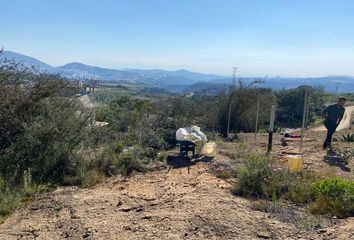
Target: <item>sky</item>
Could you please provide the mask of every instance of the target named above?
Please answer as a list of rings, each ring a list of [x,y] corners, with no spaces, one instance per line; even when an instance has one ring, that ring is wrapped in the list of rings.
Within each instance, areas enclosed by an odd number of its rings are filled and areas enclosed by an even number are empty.
[[[1,0],[0,9],[0,43],[5,49],[34,57],[54,66],[59,66],[71,62],[81,62],[86,64],[117,69],[126,68],[159,68],[169,70],[186,69],[194,71],[224,75],[231,75],[234,66],[239,68],[239,76],[283,76],[294,77],[338,75],[354,75],[354,0],[348,0],[129,0]]]

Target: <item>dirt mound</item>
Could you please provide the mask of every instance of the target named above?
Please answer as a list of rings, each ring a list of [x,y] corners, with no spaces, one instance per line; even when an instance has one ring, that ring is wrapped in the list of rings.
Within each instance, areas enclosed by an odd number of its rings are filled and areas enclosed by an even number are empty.
[[[233,196],[230,192],[231,183],[216,177],[212,171],[219,168],[227,159],[219,155],[216,159],[209,162],[199,162],[191,166],[189,175],[186,168],[180,168],[172,169],[168,174],[164,171],[135,175],[128,179],[118,177],[110,179],[106,182],[89,189],[82,189],[71,187],[60,188],[44,196],[32,204],[22,209],[17,210],[4,224],[0,225],[0,239],[8,240],[17,239],[353,239],[354,219],[340,220],[332,220],[331,225],[319,226],[317,231],[307,231],[301,226],[307,222],[293,221],[292,217],[302,215],[302,210],[290,209],[286,211],[285,215],[279,215],[257,211],[251,201]]]

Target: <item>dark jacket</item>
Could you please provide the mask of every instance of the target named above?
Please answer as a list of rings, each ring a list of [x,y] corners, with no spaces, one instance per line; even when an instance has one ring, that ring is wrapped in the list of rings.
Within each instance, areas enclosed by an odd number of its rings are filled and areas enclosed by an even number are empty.
[[[338,126],[344,115],[345,109],[344,107],[337,105],[339,104],[335,104],[327,107],[323,112],[325,119],[325,124],[328,124]]]

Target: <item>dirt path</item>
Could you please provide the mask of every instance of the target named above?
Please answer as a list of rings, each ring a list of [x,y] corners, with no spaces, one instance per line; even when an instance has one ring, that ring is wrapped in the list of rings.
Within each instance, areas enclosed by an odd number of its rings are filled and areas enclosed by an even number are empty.
[[[297,209],[277,217],[266,213],[254,210],[252,202],[245,199],[233,196],[230,192],[231,183],[214,176],[211,171],[224,166],[224,162],[229,160],[219,154],[215,160],[206,163],[200,162],[192,166],[189,175],[186,168],[174,169],[166,175],[166,170],[136,175],[126,180],[118,177],[111,178],[106,182],[89,189],[80,189],[72,187],[60,188],[53,192],[46,195],[26,208],[17,210],[4,224],[0,225],[0,239],[8,240],[19,239],[354,239],[354,219],[340,220],[334,220],[330,227],[321,229],[316,232],[302,230],[302,226],[307,221],[298,219],[300,213]]]
[[[351,125],[352,117],[354,113],[354,106],[349,106],[345,108],[347,109],[346,110],[342,120],[337,128],[337,131],[342,131],[340,130],[348,129]],[[313,131],[326,131],[326,128],[322,125],[311,129]]]

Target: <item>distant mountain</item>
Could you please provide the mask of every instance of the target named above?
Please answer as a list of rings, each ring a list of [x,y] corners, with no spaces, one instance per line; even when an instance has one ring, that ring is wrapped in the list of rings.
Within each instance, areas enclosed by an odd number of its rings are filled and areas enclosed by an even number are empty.
[[[186,70],[170,71],[163,70],[157,69],[148,70],[136,69],[128,69],[118,70],[103,68],[92,66],[87,65],[80,63],[74,62],[58,67],[58,69],[65,71],[64,76],[71,78],[80,77],[86,76],[88,79],[92,77],[106,81],[128,81],[148,83],[156,85],[165,87],[172,84],[188,84],[195,83],[199,81],[208,81],[214,79],[221,79],[221,76],[191,72]]]
[[[0,59],[13,59],[18,62],[22,62],[27,66],[34,66],[41,70],[50,70],[55,69],[54,67],[47,64],[35,58],[17,53],[10,51],[5,51],[0,55]]]
[[[94,78],[100,80],[113,82],[116,81],[139,81],[140,74],[135,72],[126,71],[110,69],[93,66],[82,64],[83,63],[74,62],[58,67],[59,70],[62,70],[62,74],[66,77],[71,78]]]
[[[306,85],[323,87],[325,91],[334,93],[337,90],[338,93],[354,92],[354,77],[348,76],[327,76],[323,77],[301,78],[274,77],[258,78],[254,78],[246,77],[241,79],[246,83],[250,83],[255,80],[262,80],[265,82],[258,84],[253,85],[256,87],[266,88],[270,88],[278,90],[285,89],[295,88],[301,85]],[[232,84],[232,78],[228,78],[224,79],[212,80],[211,82],[215,83],[224,84]]]
[[[14,59],[23,63],[28,66],[36,66],[39,70],[43,72],[56,73],[70,79],[78,79],[85,80],[94,78],[103,82],[109,82],[113,83],[118,82],[126,82],[145,83],[166,88],[171,84],[182,85],[187,85],[201,81],[208,81],[214,79],[220,79],[224,77],[215,75],[192,72],[186,70],[170,71],[155,69],[148,70],[136,69],[123,69],[119,70],[87,65],[82,63],[76,62],[69,63],[58,67],[54,67],[32,57],[27,56],[9,51],[4,51],[0,58]]]
[[[117,83],[123,82],[142,83],[164,88],[170,90],[178,92],[193,92],[205,89],[210,93],[220,92],[232,82],[231,78],[226,78],[222,76],[192,72],[185,70],[170,71],[158,69],[152,69],[148,70],[127,68],[118,70],[92,66],[77,62],[73,62],[59,67],[54,67],[39,60],[32,57],[9,51],[4,51],[0,56],[0,58],[14,59],[22,62],[28,66],[34,66],[43,72],[55,73],[60,75],[69,79],[76,79],[87,80],[94,78],[102,82]],[[280,77],[264,78],[264,83],[255,85],[255,86],[268,88],[281,89],[293,88],[305,84],[315,86],[323,86],[326,91],[333,92],[337,89],[338,93],[345,92],[354,92],[354,77],[346,76],[325,76],[327,77],[309,78],[290,78]],[[243,78],[243,81],[250,82],[257,78]]]

